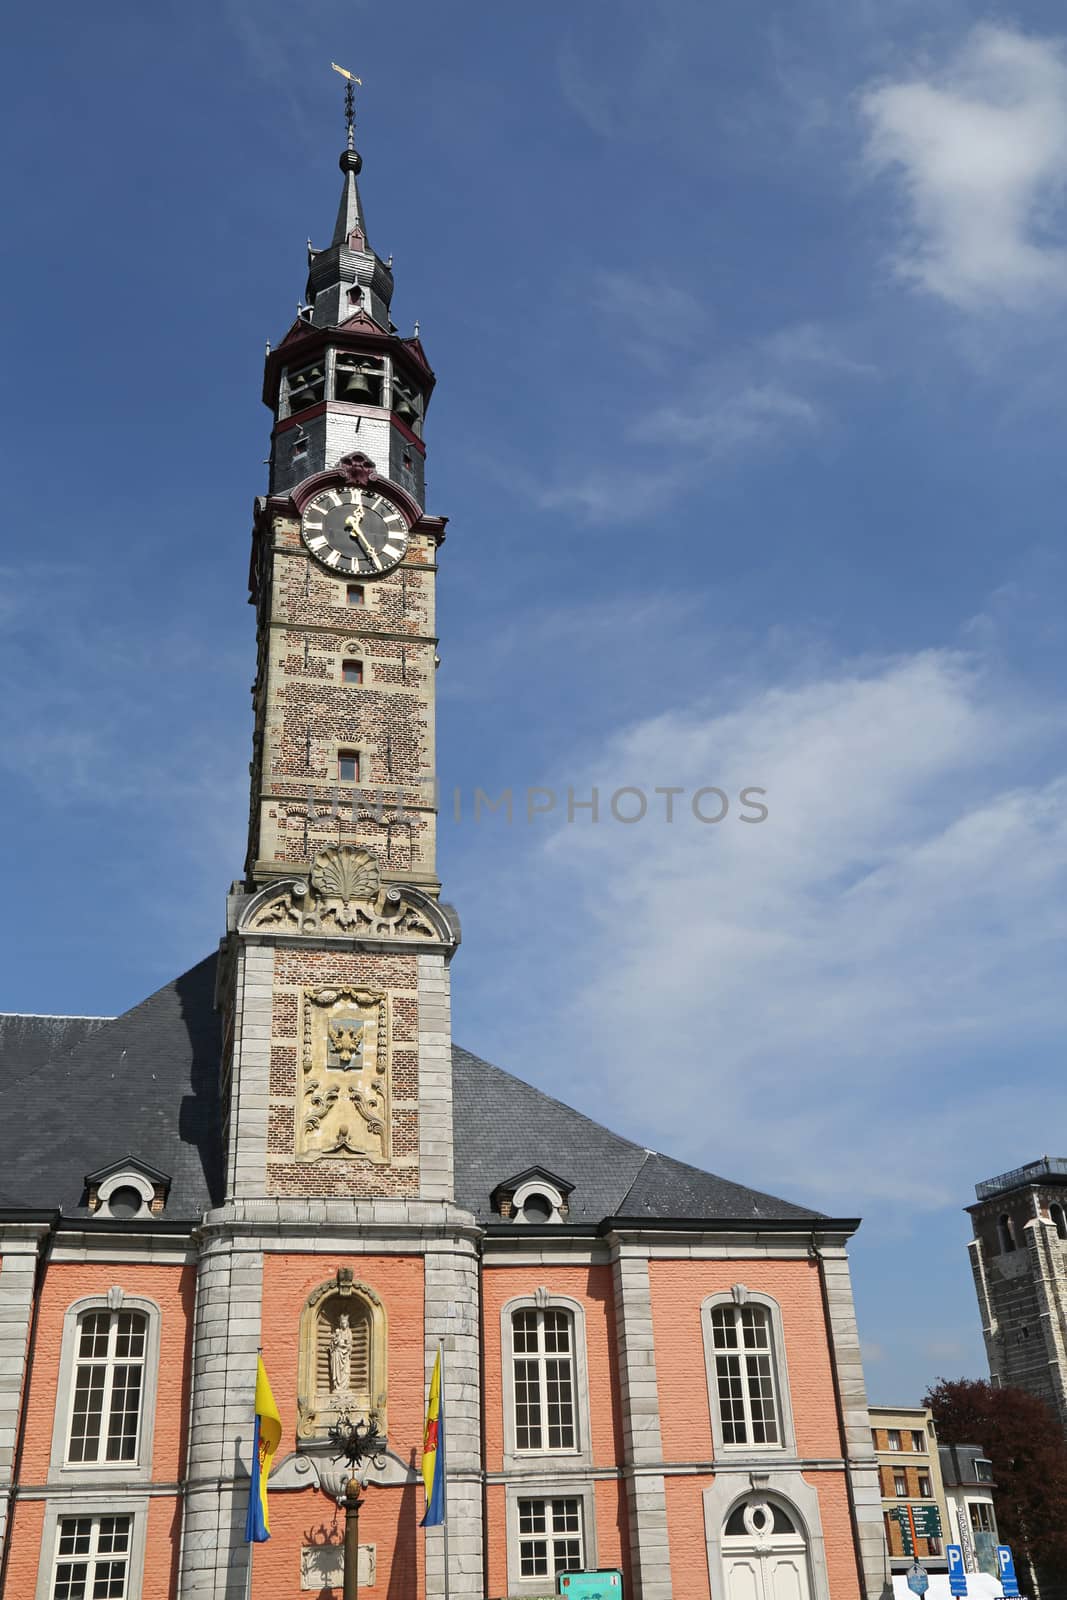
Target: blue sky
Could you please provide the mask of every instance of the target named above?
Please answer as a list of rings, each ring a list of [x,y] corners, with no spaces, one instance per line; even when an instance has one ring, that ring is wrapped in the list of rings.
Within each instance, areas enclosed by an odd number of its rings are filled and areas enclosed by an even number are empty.
[[[336,205],[341,124],[334,58],[362,72],[363,191],[373,244],[395,257],[397,322],[420,327],[440,381],[429,416],[429,509],[451,517],[441,577],[440,773],[469,803],[442,826],[441,872],[466,929],[454,970],[456,1037],[648,1145],[864,1223],[852,1254],[872,1399],[913,1401],[935,1376],[985,1371],[964,1247],[973,1181],[1067,1144],[1064,1079],[1067,804],[1063,519],[1067,414],[1067,25],[1051,2],[992,8],[949,0],[645,1],[417,0],[403,8],[331,0],[25,7],[8,29],[7,370],[3,447],[8,519],[0,608],[8,941],[0,1003],[8,1009],[115,1013],[212,949],[243,854],[254,650],[246,584],[251,498],[263,489],[269,417],[258,399],[264,341],[281,337],[304,286],[304,237],[326,241]],[[703,824],[655,797],[642,823],[566,821],[565,792],[765,787],[767,822]],[[470,818],[470,796],[537,785],[562,798],[534,822]]]

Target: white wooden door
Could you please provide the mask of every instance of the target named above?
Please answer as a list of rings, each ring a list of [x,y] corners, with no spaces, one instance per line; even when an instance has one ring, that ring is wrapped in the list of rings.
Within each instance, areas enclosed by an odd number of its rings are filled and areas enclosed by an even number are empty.
[[[774,1551],[763,1558],[764,1600],[810,1600],[807,1573],[806,1553],[801,1550],[794,1552]]]
[[[726,1584],[726,1600],[765,1600],[761,1559],[754,1555],[729,1555],[724,1557],[724,1572]]]
[[[795,1551],[772,1550],[765,1553],[724,1553],[725,1600],[810,1600],[806,1554],[802,1548]]]

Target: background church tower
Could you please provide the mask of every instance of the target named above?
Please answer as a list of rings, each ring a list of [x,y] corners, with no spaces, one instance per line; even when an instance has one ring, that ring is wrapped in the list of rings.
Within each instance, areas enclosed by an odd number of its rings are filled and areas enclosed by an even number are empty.
[[[475,1219],[454,1205],[449,963],[460,938],[454,913],[440,901],[435,854],[434,754],[435,580],[445,521],[425,514],[423,421],[434,378],[417,335],[402,338],[390,318],[393,272],[370,245],[361,201],[349,95],[341,200],[330,246],[309,251],[307,303],[265,365],[264,398],[274,416],[268,496],[256,501],[250,581],[258,639],[249,838],[245,880],[232,886],[219,970],[226,1197],[202,1230],[193,1386],[190,1498],[184,1533],[182,1600],[245,1594],[228,1562],[240,1548],[243,1478],[233,1465],[247,1450],[256,1346],[264,1347],[283,1417],[292,1419],[297,1450],[292,1489],[329,1470],[328,1428],[343,1415],[376,1415],[406,1456],[419,1445],[425,1381],[440,1339],[448,1345],[450,1474],[471,1475],[451,1488],[453,1513],[468,1532],[452,1550],[452,1595],[476,1591],[481,1575],[480,1424]],[[445,1591],[440,1529],[415,1537],[401,1545],[425,1570],[426,1594]],[[327,1352],[343,1317],[346,1341],[352,1332],[351,1393],[338,1391]],[[414,1511],[415,1473],[394,1459],[384,1478]],[[273,1540],[256,1563],[258,1569],[281,1557]],[[381,1550],[397,1546],[396,1531],[378,1533]],[[217,1482],[228,1483],[220,1525]]]

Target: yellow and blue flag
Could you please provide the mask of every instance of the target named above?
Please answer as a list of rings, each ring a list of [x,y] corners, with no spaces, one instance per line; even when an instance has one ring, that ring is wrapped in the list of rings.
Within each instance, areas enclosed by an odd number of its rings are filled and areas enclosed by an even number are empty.
[[[270,1538],[267,1483],[273,1457],[281,1437],[281,1422],[262,1358],[258,1357],[255,1397],[255,1424],[249,1500],[244,1538],[249,1542],[262,1542]]]
[[[425,1424],[422,1464],[422,1471],[426,1495],[426,1509],[421,1525],[427,1527],[442,1525],[445,1519],[445,1474],[444,1419],[441,1401],[441,1352],[439,1348],[436,1356],[431,1379]]]

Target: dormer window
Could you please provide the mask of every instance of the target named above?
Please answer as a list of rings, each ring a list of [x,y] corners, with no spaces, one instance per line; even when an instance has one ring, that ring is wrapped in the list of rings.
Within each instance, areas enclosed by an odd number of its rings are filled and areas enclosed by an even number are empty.
[[[93,1216],[103,1219],[147,1219],[159,1216],[165,1208],[171,1181],[169,1177],[135,1158],[127,1158],[86,1176],[85,1182],[88,1195],[88,1208]]]
[[[574,1186],[541,1168],[529,1169],[498,1185],[490,1196],[492,1208],[502,1216],[520,1224],[545,1225],[565,1221],[569,1213],[569,1196]]]
[[[375,406],[382,405],[384,381],[384,365],[380,358],[340,353],[337,357],[335,375],[334,396],[339,401]]]
[[[325,396],[325,366],[323,362],[317,362],[298,369],[288,369],[286,376],[286,385],[289,414],[299,412],[322,401]]]

